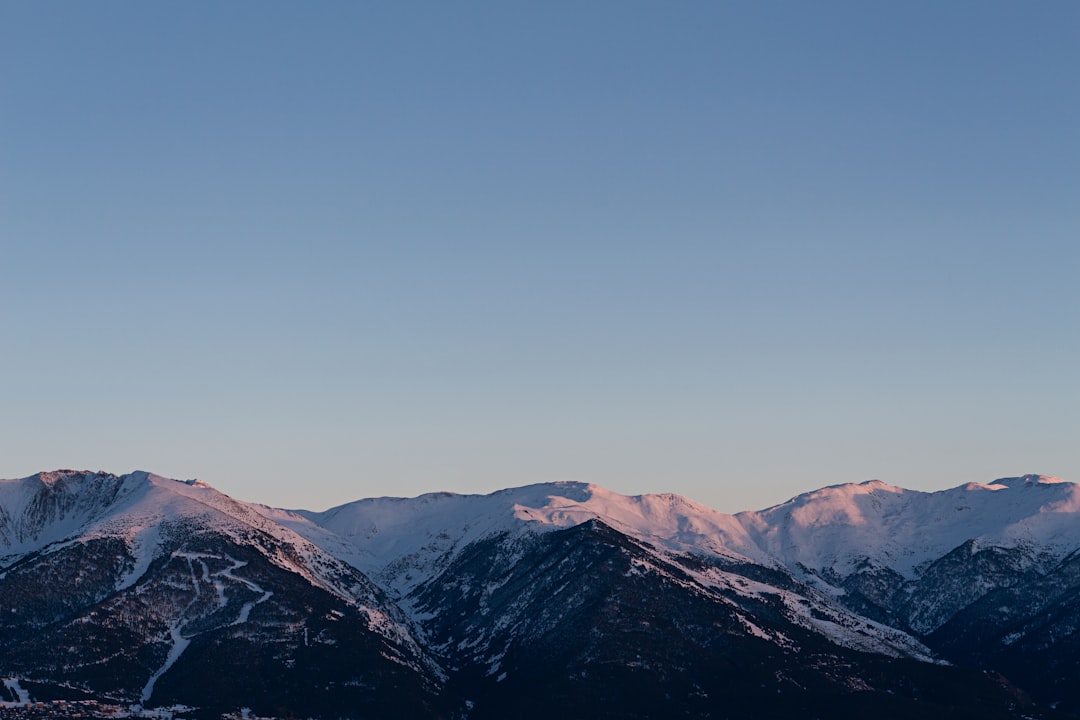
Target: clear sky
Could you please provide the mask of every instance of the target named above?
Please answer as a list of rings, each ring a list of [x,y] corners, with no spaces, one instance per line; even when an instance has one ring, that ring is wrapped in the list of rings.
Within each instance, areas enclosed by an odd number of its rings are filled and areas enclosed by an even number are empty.
[[[582,480],[625,493],[678,492],[727,512],[764,507],[822,485],[873,479],[925,491],[1032,471],[1080,481],[1080,2],[515,2],[0,2],[0,478],[65,467],[201,478],[237,498],[316,510],[362,497],[442,491],[481,492],[546,480]]]

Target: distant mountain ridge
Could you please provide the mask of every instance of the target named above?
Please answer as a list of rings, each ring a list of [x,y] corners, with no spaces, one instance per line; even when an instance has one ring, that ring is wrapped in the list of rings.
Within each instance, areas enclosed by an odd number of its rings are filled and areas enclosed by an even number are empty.
[[[770,713],[857,717],[869,707],[883,717],[1021,717],[1080,717],[1080,543],[1080,485],[1033,474],[928,493],[875,482],[824,487],[765,510],[728,515],[673,494],[625,496],[582,482],[539,484],[482,495],[434,493],[414,498],[371,498],[319,512],[281,510],[234,500],[203,484],[151,475],[58,471],[0,483],[0,674],[37,698],[98,697],[153,706],[182,702],[208,718],[246,706],[265,716],[357,717],[450,717],[551,716],[652,717],[665,715],[751,717]]]

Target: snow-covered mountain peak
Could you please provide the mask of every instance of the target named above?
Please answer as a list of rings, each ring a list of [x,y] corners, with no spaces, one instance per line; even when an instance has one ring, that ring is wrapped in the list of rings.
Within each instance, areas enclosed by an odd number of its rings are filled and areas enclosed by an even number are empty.
[[[763,515],[776,516],[782,514],[788,517],[792,523],[807,527],[815,527],[838,523],[850,525],[864,525],[870,522],[870,517],[880,511],[885,504],[893,505],[903,501],[903,496],[910,491],[890,485],[877,479],[865,482],[834,485],[800,495],[781,505],[762,511]]]
[[[25,478],[6,480],[0,480],[4,484],[21,484],[28,489],[37,490],[42,488],[81,492],[90,491],[96,486],[110,485],[119,481],[123,482],[129,476],[118,476],[109,472],[69,469],[40,472]]]
[[[1027,474],[1022,476],[1001,478],[996,480],[991,484],[1004,486],[1010,488],[1019,488],[1043,485],[1057,485],[1067,483],[1063,479],[1051,476],[1036,474]]]
[[[174,480],[143,471],[119,475],[102,472],[59,470],[12,480],[0,480],[0,557],[20,555],[41,550],[74,537],[115,536],[134,544],[139,536],[152,544],[162,524],[194,519],[219,527],[250,527],[276,534],[289,531],[271,526],[262,515],[202,483]]]
[[[118,589],[129,587],[159,558],[180,543],[222,543],[254,549],[272,564],[300,576],[349,603],[365,606],[375,601],[372,588],[357,581],[346,561],[327,552],[283,523],[276,522],[255,505],[236,500],[198,481],[177,481],[140,470],[123,476],[77,471],[55,471],[17,480],[0,480],[0,568],[9,567],[32,554],[55,554],[74,544],[122,541],[131,564]],[[368,606],[369,622],[375,631],[395,639],[408,634],[398,620]]]
[[[995,481],[991,483],[969,482],[959,487],[964,491],[968,492],[989,491],[994,492],[1004,490],[1008,490],[1009,486]]]
[[[739,560],[749,559],[770,565],[774,563],[760,551],[736,518],[674,494],[626,496],[592,484],[575,482],[552,482],[505,489],[486,495],[428,494],[413,498],[376,498],[361,500],[318,513],[265,510],[267,517],[286,525],[319,545],[335,547],[334,553],[404,596],[423,578],[472,542],[498,535],[515,537],[555,531],[596,519],[628,535],[672,551],[709,553]]]
[[[73,476],[78,476],[97,475],[89,471],[79,471],[71,469],[61,469],[53,471],[43,471],[24,479],[27,480],[36,480],[43,485],[51,486],[64,481]]]
[[[121,475],[103,471],[61,469],[57,470],[40,472],[25,478],[6,480],[0,480],[0,486],[6,486],[10,494],[12,486],[21,486],[25,492],[37,492],[41,490],[60,491],[72,494],[108,494],[116,487],[122,487],[129,492],[140,488],[161,487],[167,489],[178,484],[202,488],[211,487],[200,480],[173,480],[150,472],[139,470]]]
[[[985,483],[970,483],[936,493],[908,490],[877,482],[833,486],[801,495],[783,504],[758,512],[741,513],[738,517],[761,547],[790,566],[802,566],[846,575],[866,560],[911,578],[919,566],[973,540],[985,546],[1035,546],[1059,555],[1080,548],[1080,528],[1075,521],[1080,510],[1080,486],[1043,475],[1027,475]]]
[[[127,501],[145,491],[147,484],[137,478],[85,471],[61,470],[36,474],[25,478],[0,480],[0,558],[35,551],[78,534],[97,521],[107,516],[116,505]]]
[[[622,532],[650,543],[678,551],[702,551],[729,556],[764,560],[743,527],[735,517],[720,512],[682,496],[668,493],[627,496],[593,485],[559,483],[528,488],[543,491],[541,501],[530,504],[516,503],[513,508],[514,516],[520,520],[558,527],[577,525],[592,519],[597,519]]]

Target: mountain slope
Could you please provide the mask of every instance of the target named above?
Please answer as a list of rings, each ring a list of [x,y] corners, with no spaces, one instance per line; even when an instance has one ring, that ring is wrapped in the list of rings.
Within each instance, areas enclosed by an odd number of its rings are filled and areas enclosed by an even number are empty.
[[[776,586],[789,584],[783,574],[763,572],[758,594],[701,584],[704,568],[694,572],[596,519],[552,532],[514,538],[504,534],[469,544],[438,577],[418,587],[408,599],[423,621],[434,648],[454,669],[448,691],[464,700],[472,718],[618,717],[623,718],[690,717],[746,718],[808,716],[863,717],[870,706],[878,717],[909,717],[913,708],[928,717],[973,718],[1008,717],[1019,705],[1007,689],[981,675],[888,655],[869,654],[829,641],[789,606],[797,592],[776,593]]]
[[[391,707],[399,700],[393,688],[406,689],[410,704],[431,709],[442,674],[417,642],[407,620],[382,592],[360,573],[300,537],[212,489],[137,473],[125,476],[62,471],[0,484],[4,508],[0,574],[0,666],[5,674],[19,676],[38,699],[68,695],[157,704],[178,700],[214,711],[237,708],[240,697],[252,698],[245,705],[266,711],[296,713],[307,707],[335,708],[348,701],[359,707]]]
[[[486,495],[429,494],[414,498],[378,498],[361,500],[320,513],[300,511],[295,514],[267,510],[268,516],[353,562],[361,570],[404,595],[449,555],[477,540],[501,533],[520,534],[549,532],[596,519],[624,533],[674,551],[702,551],[739,561],[770,564],[771,560],[756,547],[737,519],[675,495],[622,496],[595,485],[561,482],[513,488]]]
[[[825,488],[762,511],[727,515],[675,495],[623,496],[590,484],[550,483],[472,496],[447,493],[356,501],[321,513],[280,510],[234,500],[200,483],[172,481],[145,473],[125,475],[61,471],[0,483],[0,677],[37,699],[91,696],[147,705],[188,704],[207,717],[246,706],[265,716],[469,718],[574,716],[607,717],[865,717],[1073,717],[1080,705],[1075,679],[1080,657],[1080,521],[1077,485],[1030,475],[926,494],[874,482]]]
[[[910,580],[929,564],[968,541],[977,540],[980,545],[1025,548],[1048,556],[1061,557],[1080,546],[1080,530],[1074,521],[1080,506],[1080,487],[1053,477],[1033,475],[998,480],[989,484],[973,483],[933,493],[906,490],[877,481],[833,486],[799,496],[783,504],[758,512],[739,513],[738,519],[760,548],[789,567],[803,566],[817,573],[845,577],[867,558]]]
[[[1073,715],[1080,712],[1080,602],[1080,486],[1051,477],[1027,474],[983,484],[973,483],[934,493],[914,492],[876,482],[826,488],[758,513],[743,513],[738,516],[758,544],[802,579],[815,585],[850,609],[915,634],[942,657],[961,665],[1002,671],[1047,703]]]
[[[524,548],[538,536],[595,520],[643,544],[659,561],[679,566],[702,588],[722,587],[729,594],[756,599],[768,593],[785,599],[786,612],[794,622],[848,646],[889,655],[900,655],[927,660],[933,653],[909,635],[855,616],[834,600],[798,583],[773,559],[756,547],[737,519],[675,495],[622,496],[599,487],[577,483],[552,483],[505,490],[484,496],[432,494],[413,499],[383,498],[360,501],[319,513],[292,514],[270,511],[273,517],[354,564],[395,596],[406,611],[423,614],[413,603],[418,588],[440,577],[459,555],[477,543],[500,536],[508,564],[519,562]],[[772,582],[759,581],[768,574]]]
[[[957,496],[977,490],[963,487],[927,501],[914,493],[899,507],[872,495],[889,487],[876,483],[828,488],[767,511],[730,516],[671,495],[626,497],[591,485],[556,483],[505,490],[485,496],[428,495],[413,499],[381,498],[356,502],[321,513],[279,514],[275,517],[318,543],[330,537],[339,550],[390,591],[426,630],[446,663],[475,677],[499,677],[507,656],[546,655],[542,648],[564,643],[561,627],[580,610],[577,603],[595,587],[596,568],[569,563],[561,580],[539,583],[536,554],[569,528],[597,522],[633,545],[638,556],[624,572],[626,578],[654,577],[651,592],[668,600],[676,592],[707,600],[727,631],[709,630],[706,635],[764,641],[781,650],[765,665],[774,666],[785,653],[825,644],[832,659],[856,652],[925,661],[936,657],[900,611],[937,602],[928,584],[927,595],[905,595],[906,608],[880,606],[841,587],[843,578],[865,579],[868,566],[894,575],[901,590],[907,581],[900,570],[914,577],[937,561],[943,564],[956,543],[970,536],[1010,539],[1011,526],[1036,528],[1024,538],[1056,538],[1055,553],[1068,546],[1067,533],[1051,533],[1046,528],[1068,529],[1060,523],[1035,521],[1045,505],[1002,508],[990,504],[974,524],[965,527],[946,517]],[[895,528],[926,527],[926,517],[939,518],[938,532],[903,538]],[[840,686],[870,686],[860,673],[831,673]],[[544,617],[560,617],[564,622],[535,629]],[[877,514],[857,506],[864,495]],[[616,596],[621,591],[613,584],[604,592]],[[895,538],[912,540],[914,547],[908,548]],[[687,666],[709,666],[699,658]],[[578,626],[595,626],[596,617]],[[813,511],[793,512],[809,505]]]

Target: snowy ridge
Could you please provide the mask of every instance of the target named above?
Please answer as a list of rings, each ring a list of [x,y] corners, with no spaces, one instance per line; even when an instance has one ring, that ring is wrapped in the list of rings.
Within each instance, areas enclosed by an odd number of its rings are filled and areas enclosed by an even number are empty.
[[[0,564],[7,558],[39,551],[51,545],[83,534],[90,525],[104,518],[118,507],[146,490],[134,475],[124,478],[106,474],[60,470],[14,480],[0,480]]]
[[[516,519],[558,527],[565,527],[596,519],[620,531],[652,544],[679,551],[693,550],[704,551],[738,560],[767,562],[768,558],[759,551],[746,531],[735,518],[675,494],[654,494],[624,496],[595,485],[559,483],[531,487],[542,491],[543,500],[515,504],[513,508]]]
[[[0,570],[22,555],[56,550],[71,542],[104,537],[122,537],[135,562],[118,589],[132,586],[160,553],[162,534],[184,524],[215,529],[243,545],[256,545],[269,560],[366,612],[373,630],[420,653],[404,611],[413,613],[410,593],[437,578],[465,549],[480,541],[498,539],[508,558],[521,550],[522,540],[596,520],[650,547],[659,561],[681,567],[701,586],[748,598],[781,597],[788,618],[850,647],[927,659],[933,654],[909,634],[864,618],[833,601],[846,593],[835,583],[869,566],[888,569],[908,579],[963,544],[1020,549],[1023,562],[1046,563],[1080,549],[1080,486],[1045,476],[1030,475],[929,493],[907,490],[878,481],[832,486],[808,493],[766,510],[728,515],[673,494],[625,496],[591,484],[568,482],[538,484],[481,495],[433,493],[416,497],[363,499],[322,512],[280,510],[235,500],[197,481],[178,482],[140,471],[126,475],[61,471],[0,483]],[[804,582],[796,592],[775,584],[748,580],[737,568],[748,564]],[[948,608],[913,609],[911,618],[927,629],[947,616]],[[354,567],[401,603],[386,610],[375,589],[350,579]],[[713,559],[705,571],[682,559],[694,555]],[[248,584],[242,577],[221,572],[215,579]],[[178,653],[185,645],[177,624],[173,644]],[[235,618],[243,624],[255,601]]]
[[[135,565],[116,590],[133,586],[161,552],[162,533],[186,525],[215,529],[242,544],[257,544],[272,563],[299,575],[364,611],[372,629],[398,643],[412,647],[416,644],[402,617],[391,617],[378,607],[373,588],[340,581],[348,575],[348,563],[332,555],[288,528],[265,517],[256,506],[237,501],[198,481],[177,481],[141,471],[121,476],[104,473],[64,470],[13,480],[0,480],[0,572],[19,558],[35,552],[52,552],[72,542],[114,537],[124,539]],[[269,544],[259,538],[273,539]]]
[[[841,646],[865,652],[873,652],[895,657],[910,657],[926,662],[940,662],[929,648],[909,634],[858,615],[836,605],[826,596],[812,590],[801,594],[714,568],[694,569],[680,564],[677,557],[662,552],[661,556],[679,567],[704,588],[727,590],[727,594],[756,599],[778,598],[783,606],[784,615],[798,625],[826,636]],[[793,646],[790,640],[781,634],[761,629],[743,612],[735,610],[736,615],[753,634],[783,646]],[[652,571],[667,574],[660,567],[652,566]],[[738,607],[721,595],[718,600]]]
[[[124,536],[141,566],[150,561],[162,526],[195,518],[244,542],[257,532],[279,541],[272,560],[343,597],[355,597],[355,590],[336,583],[342,561],[379,580],[397,594],[404,595],[464,547],[485,537],[549,532],[596,519],[649,545],[675,552],[691,552],[773,567],[823,569],[843,575],[867,559],[909,578],[925,565],[972,539],[979,545],[1028,548],[1058,559],[1080,548],[1080,485],[1036,474],[965,485],[937,492],[910,491],[878,481],[833,486],[807,493],[768,509],[727,515],[675,494],[625,496],[591,484],[568,482],[538,484],[481,495],[432,493],[413,498],[372,497],[320,512],[280,510],[235,500],[197,481],[175,481],[140,471],[122,476],[61,470],[16,480],[0,480],[0,562],[79,537]]]
[[[514,535],[555,531],[596,519],[637,539],[673,550],[706,552],[734,560],[773,563],[754,543],[738,519],[674,494],[624,496],[595,485],[571,482],[555,482],[501,490],[488,495],[426,494],[412,499],[388,497],[360,500],[319,513],[300,511],[294,513],[267,510],[268,516],[287,526],[391,587],[399,595],[404,595],[459,550],[479,539],[505,533]]]
[[[911,491],[876,481],[833,486],[810,492],[767,510],[727,515],[680,496],[668,494],[624,496],[594,485],[568,482],[541,484],[504,490],[487,495],[428,494],[413,498],[381,498],[361,500],[319,513],[265,510],[272,519],[289,527],[372,576],[385,580],[403,595],[439,560],[477,540],[492,535],[550,531],[597,519],[630,536],[668,550],[699,553],[774,567],[828,569],[843,575],[867,558],[910,579],[921,567],[972,539],[983,545],[1031,548],[1058,558],[1080,548],[1080,486],[1047,476],[1027,475],[986,484],[972,483],[937,492]]]
[[[686,554],[716,558],[723,567],[745,563],[790,573],[804,585],[797,593],[770,584],[750,583],[738,573],[715,569],[697,579],[704,587],[720,587],[743,597],[780,597],[788,619],[850,648],[931,660],[935,654],[907,632],[861,616],[836,600],[847,594],[837,583],[863,569],[884,568],[910,580],[919,576],[924,568],[964,544],[1015,549],[1020,563],[1047,565],[1080,548],[1080,486],[1047,476],[1031,475],[929,493],[907,490],[876,481],[827,487],[762,511],[728,515],[672,494],[624,496],[590,484],[550,483],[503,490],[487,495],[428,494],[413,499],[381,498],[358,501],[319,513],[273,511],[273,517],[363,571],[387,589],[415,619],[422,621],[407,596],[436,577],[472,542],[505,535],[505,553],[517,553],[515,538],[562,529],[595,519],[651,547],[662,557],[694,573],[679,557]],[[952,601],[930,595],[906,610],[911,626],[927,632],[948,618],[966,595],[962,592]],[[972,579],[966,603],[992,588],[987,578]]]
[[[78,538],[83,541],[103,537],[123,537],[142,566],[147,565],[157,550],[157,539],[162,528],[176,523],[193,522],[222,531],[241,542],[250,542],[253,532],[264,533],[291,548],[299,560],[337,563],[336,559],[328,557],[311,543],[281,525],[272,522],[246,504],[234,500],[198,481],[178,481],[139,471],[122,476],[74,471],[56,471],[18,480],[0,480],[0,544],[1,558],[22,555]],[[300,573],[316,584],[333,585],[306,562],[299,563],[279,552],[270,557],[278,563]],[[333,588],[338,594],[349,596],[343,588]]]
[[[938,492],[911,491],[878,481],[833,486],[798,496],[783,504],[758,512],[744,512],[736,516],[761,549],[790,568],[804,567],[846,575],[866,558],[911,579],[923,565],[939,558],[971,539],[984,546],[1032,548],[1058,559],[1080,547],[1080,525],[1076,522],[1080,508],[1080,486],[1040,474],[1001,479],[989,484],[971,483]]]
[[[431,493],[413,499],[379,498],[361,500],[320,513],[299,512],[291,515],[274,517],[314,542],[329,542],[362,572],[377,580],[400,598],[421,582],[428,579],[458,551],[477,540],[505,533],[513,534],[554,530],[558,526],[524,522],[514,516],[512,497],[517,491],[508,490],[486,495],[461,495],[450,493]],[[537,486],[522,489],[530,496]]]

